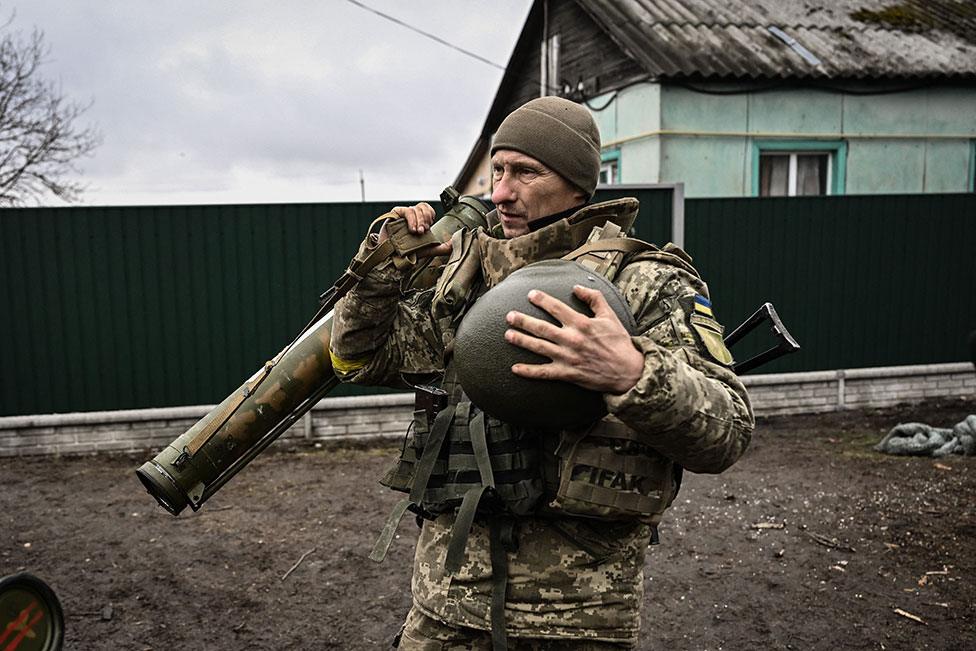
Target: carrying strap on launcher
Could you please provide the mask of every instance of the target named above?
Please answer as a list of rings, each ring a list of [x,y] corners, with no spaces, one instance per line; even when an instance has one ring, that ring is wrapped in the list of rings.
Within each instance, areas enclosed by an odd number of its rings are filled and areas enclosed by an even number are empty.
[[[391,257],[394,264],[401,270],[416,265],[416,252],[425,248],[438,245],[442,243],[429,229],[419,235],[410,232],[406,220],[391,212],[380,216],[370,226],[368,234],[377,223],[384,223],[388,238],[371,249],[367,249],[352,259],[347,269],[333,285],[320,296],[322,307],[320,313],[329,308],[362,280],[365,275]]]

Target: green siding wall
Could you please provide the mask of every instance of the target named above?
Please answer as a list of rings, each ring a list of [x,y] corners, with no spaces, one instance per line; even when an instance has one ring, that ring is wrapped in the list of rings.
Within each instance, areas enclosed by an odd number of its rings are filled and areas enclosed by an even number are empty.
[[[815,89],[789,88],[738,94],[706,94],[681,87],[646,83],[622,90],[604,111],[597,112],[603,143],[620,150],[623,183],[684,183],[687,197],[751,196],[753,189],[753,140],[839,140],[847,142],[845,192],[851,194],[927,193],[966,192],[973,176],[969,157],[971,142],[976,136],[976,87],[931,87],[887,94],[855,95]],[[593,106],[602,106],[610,96],[594,99]],[[716,91],[729,88],[715,85]]]
[[[773,302],[787,326],[804,350],[765,367],[762,372],[779,372],[966,361],[966,337],[976,326],[976,195],[942,195],[781,198],[695,199],[686,201],[686,245],[703,277],[708,281],[717,316],[729,330],[734,327],[766,300]],[[735,357],[742,359],[772,342],[764,334],[747,338]]]

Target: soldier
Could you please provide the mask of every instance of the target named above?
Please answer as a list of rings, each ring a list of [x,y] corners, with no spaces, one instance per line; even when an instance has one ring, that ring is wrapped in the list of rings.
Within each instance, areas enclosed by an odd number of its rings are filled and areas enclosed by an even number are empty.
[[[396,644],[409,649],[609,649],[633,648],[638,640],[645,549],[678,489],[682,467],[694,472],[719,473],[739,458],[749,443],[754,418],[745,389],[730,369],[731,359],[712,314],[707,289],[683,251],[673,246],[628,251],[612,279],[633,312],[638,334],[631,336],[599,291],[578,286],[572,291],[591,308],[594,317],[583,315],[542,291],[529,292],[529,301],[558,319],[555,325],[519,312],[509,312],[506,341],[553,360],[542,364],[515,364],[510,371],[522,377],[570,382],[603,395],[607,416],[559,431],[501,421],[470,403],[457,379],[452,354],[454,335],[474,299],[516,270],[536,261],[561,258],[584,243],[593,226],[618,226],[626,233],[638,210],[634,198],[588,205],[597,184],[600,165],[600,135],[591,114],[582,106],[558,97],[535,98],[510,114],[498,128],[491,150],[495,226],[455,233],[451,241],[427,250],[443,267],[436,288],[401,294],[409,264],[400,260],[376,267],[336,306],[331,344],[333,366],[344,381],[392,386],[413,385],[439,375],[448,402],[433,420],[418,411],[413,439],[383,483],[408,493],[393,521],[407,508],[424,517],[416,550],[412,584],[413,604]],[[422,203],[391,210],[416,235],[427,233],[436,217],[430,205]],[[385,227],[362,243],[361,256],[386,238]]]

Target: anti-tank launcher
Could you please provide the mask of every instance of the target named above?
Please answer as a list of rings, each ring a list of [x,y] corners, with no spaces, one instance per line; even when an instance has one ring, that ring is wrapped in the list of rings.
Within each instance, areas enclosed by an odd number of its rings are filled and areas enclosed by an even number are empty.
[[[329,352],[333,306],[370,269],[393,255],[408,257],[421,248],[447,240],[457,229],[485,226],[488,208],[480,199],[460,195],[450,186],[440,195],[446,212],[423,237],[413,236],[403,228],[362,259],[354,260],[345,274],[321,298],[321,307],[309,323],[292,342],[186,432],[135,472],[151,495],[174,516],[189,505],[194,511],[340,383],[332,368]],[[416,266],[408,281],[410,288],[421,289],[435,281],[436,273],[425,273],[437,260],[428,259]]]

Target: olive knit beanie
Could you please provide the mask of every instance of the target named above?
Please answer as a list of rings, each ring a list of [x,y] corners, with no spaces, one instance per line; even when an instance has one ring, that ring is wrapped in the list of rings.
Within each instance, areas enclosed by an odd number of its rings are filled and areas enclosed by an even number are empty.
[[[529,101],[507,116],[496,131],[491,148],[491,156],[499,149],[514,150],[535,158],[585,192],[588,198],[592,197],[598,181],[601,163],[599,130],[590,112],[579,104],[559,97],[547,96]]]

